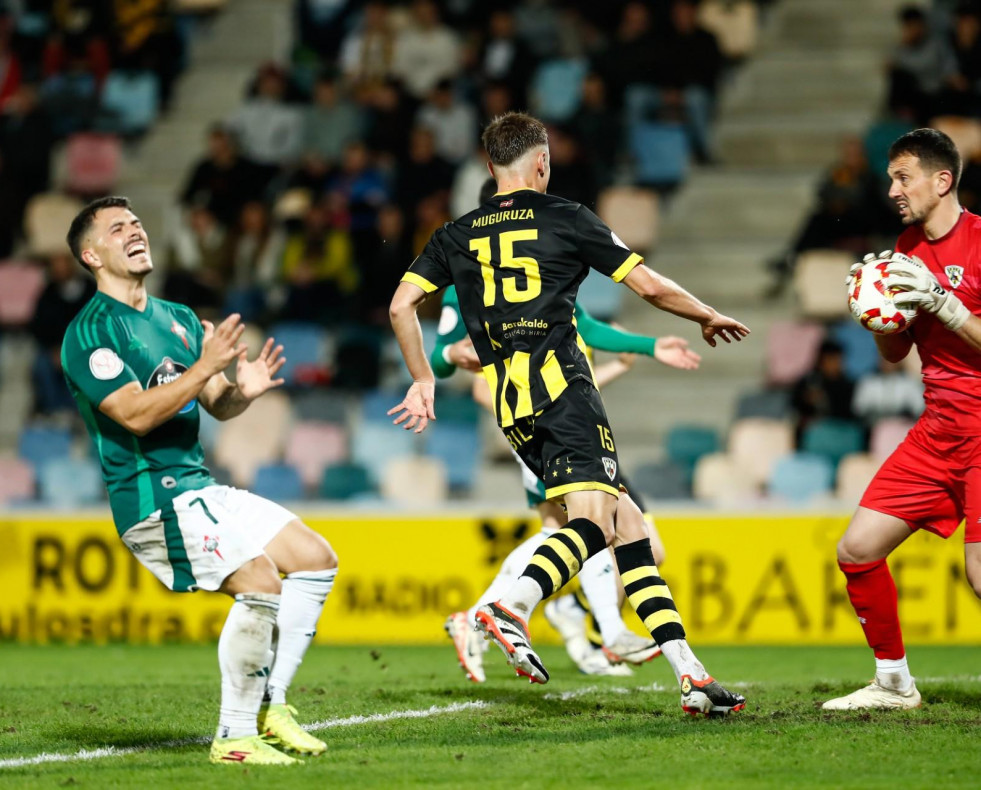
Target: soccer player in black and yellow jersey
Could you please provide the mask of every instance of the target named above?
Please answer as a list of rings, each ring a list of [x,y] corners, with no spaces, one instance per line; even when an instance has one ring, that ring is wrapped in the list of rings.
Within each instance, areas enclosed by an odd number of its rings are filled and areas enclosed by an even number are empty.
[[[687,645],[683,624],[667,587],[657,570],[640,510],[621,490],[616,445],[579,336],[572,321],[577,290],[591,267],[625,284],[654,306],[700,324],[705,342],[741,340],[750,331],[738,321],[720,314],[671,281],[648,269],[593,212],[578,203],[545,194],[550,174],[547,132],[543,124],[527,114],[509,113],[490,122],[482,138],[499,191],[474,211],[438,229],[404,276],[390,307],[393,326],[414,382],[402,402],[391,410],[397,424],[420,433],[434,418],[434,378],[423,345],[416,311],[429,295],[451,284],[456,286],[461,312],[493,397],[497,421],[520,458],[545,482],[547,499],[564,499],[569,523],[541,544],[523,574],[501,600],[479,609],[476,625],[500,646],[517,672],[536,682],[547,683],[548,673],[530,644],[526,622],[536,605],[578,573],[585,560],[612,544],[628,599],[676,672],[682,690],[682,707],[690,713],[721,714],[744,707],[744,698],[725,689],[709,675]]]

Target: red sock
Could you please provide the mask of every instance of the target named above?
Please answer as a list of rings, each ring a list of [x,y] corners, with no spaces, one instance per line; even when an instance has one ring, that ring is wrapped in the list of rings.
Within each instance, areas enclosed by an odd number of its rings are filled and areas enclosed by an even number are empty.
[[[905,657],[905,652],[898,615],[898,603],[896,587],[885,559],[860,564],[839,562],[839,566],[846,577],[846,587],[849,598],[857,614],[869,645],[873,650],[876,658],[897,660]]]

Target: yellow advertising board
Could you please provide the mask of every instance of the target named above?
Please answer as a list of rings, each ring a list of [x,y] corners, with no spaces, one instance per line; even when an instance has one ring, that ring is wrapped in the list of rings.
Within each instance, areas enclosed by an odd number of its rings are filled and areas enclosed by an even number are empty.
[[[693,644],[861,644],[863,637],[844,592],[844,581],[835,564],[835,545],[848,516],[741,514],[663,514],[656,519],[668,552],[662,573],[670,585]],[[201,593],[177,595],[166,590],[132,558],[116,536],[108,515],[48,517],[0,513],[0,640],[31,642],[125,641],[144,642],[209,640],[217,638],[230,602],[222,595]],[[539,527],[531,514],[304,514],[307,523],[330,539],[340,557],[339,579],[326,608],[317,640],[326,643],[445,643],[442,627],[446,615],[473,603],[510,550]],[[926,534],[913,535],[890,562],[900,596],[900,614],[908,643],[981,643],[981,607],[963,576],[963,545],[959,534],[947,542]],[[539,614],[532,624],[534,639],[556,641]]]

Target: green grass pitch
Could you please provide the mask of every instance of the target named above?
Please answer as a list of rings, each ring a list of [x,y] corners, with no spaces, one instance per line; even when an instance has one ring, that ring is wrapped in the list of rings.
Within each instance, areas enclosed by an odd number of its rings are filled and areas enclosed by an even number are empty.
[[[549,788],[851,787],[858,788],[977,787],[981,782],[976,751],[981,720],[981,681],[975,648],[910,648],[910,658],[925,703],[919,711],[831,714],[819,710],[821,700],[852,690],[872,676],[870,652],[859,648],[706,648],[698,652],[708,667],[722,682],[738,684],[748,698],[748,709],[721,721],[684,716],[673,676],[662,658],[640,668],[629,678],[589,678],[576,673],[559,648],[542,650],[553,677],[547,686],[533,686],[511,675],[496,647],[487,654],[488,682],[480,686],[464,681],[449,643],[444,647],[314,647],[308,656],[291,696],[303,722],[330,722],[318,734],[330,743],[328,754],[287,769],[208,765],[206,745],[193,740],[211,736],[217,716],[218,676],[214,646],[112,647],[3,647],[0,665],[0,787],[151,787],[156,789],[202,787],[374,787]],[[43,754],[71,755],[112,746],[116,753],[91,759],[16,766],[11,762]],[[417,718],[391,718],[404,711],[420,711]],[[376,714],[375,720],[351,720]]]

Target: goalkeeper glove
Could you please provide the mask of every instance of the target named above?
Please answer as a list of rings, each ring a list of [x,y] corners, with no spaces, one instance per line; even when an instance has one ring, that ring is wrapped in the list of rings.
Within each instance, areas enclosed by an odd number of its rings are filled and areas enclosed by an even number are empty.
[[[892,295],[894,304],[901,309],[919,308],[935,314],[938,320],[951,331],[956,331],[962,327],[973,314],[952,292],[945,291],[931,271],[916,257],[911,258],[901,253],[893,253],[889,265],[886,269],[887,283],[890,289],[900,289]]]
[[[845,282],[850,293],[852,286],[855,273],[863,266],[869,263],[880,261],[890,261],[890,256],[894,253],[890,250],[885,250],[878,254],[872,253],[866,254],[860,262],[854,262],[851,266]]]

